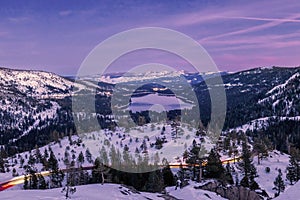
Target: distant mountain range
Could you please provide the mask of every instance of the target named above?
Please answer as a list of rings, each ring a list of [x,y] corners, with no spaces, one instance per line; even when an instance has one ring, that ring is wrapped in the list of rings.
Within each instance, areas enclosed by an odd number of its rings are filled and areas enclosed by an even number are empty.
[[[119,83],[131,85],[137,84],[141,84],[146,80],[149,82],[157,80],[166,81],[174,81],[174,87],[178,86],[174,77],[183,77],[190,83],[197,95],[201,113],[201,117],[204,124],[209,123],[210,115],[210,100],[207,85],[206,87],[205,80],[214,78],[217,74],[215,73],[205,73],[201,74],[197,73],[177,72],[150,72],[142,74],[128,74],[124,77],[119,74],[113,74],[100,77],[95,76],[80,78],[74,82],[74,77],[63,77],[49,72],[33,71],[15,70],[4,68],[0,68],[0,86],[1,90],[0,101],[0,145],[6,145],[15,146],[12,150],[12,152],[27,150],[36,145],[44,145],[48,142],[54,139],[53,132],[57,131],[66,135],[71,132],[75,132],[71,107],[71,98],[72,94],[76,95],[83,91],[93,91],[96,87],[100,101],[96,101],[96,107],[100,110],[109,110],[109,103],[115,84]],[[245,127],[259,120],[270,118],[276,118],[280,121],[287,119],[297,121],[300,115],[300,102],[299,98],[300,92],[300,68],[289,68],[274,67],[270,68],[257,68],[234,73],[221,72],[227,97],[227,113],[224,130],[233,130],[243,126]],[[157,92],[153,90],[154,85],[149,87],[142,88],[143,94]],[[267,125],[271,123],[264,123],[264,129]]]

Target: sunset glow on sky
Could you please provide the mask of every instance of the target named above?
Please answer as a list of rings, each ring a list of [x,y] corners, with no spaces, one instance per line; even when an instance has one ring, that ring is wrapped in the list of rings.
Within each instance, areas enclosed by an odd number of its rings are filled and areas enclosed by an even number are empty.
[[[0,66],[25,69],[35,69],[49,71],[64,75],[71,75],[76,73],[81,63],[87,55],[97,44],[116,33],[138,27],[160,27],[169,28],[183,33],[198,41],[208,52],[216,63],[220,70],[233,71],[263,66],[300,66],[300,3],[296,0],[283,1],[279,0],[269,1],[212,1],[206,0],[200,1],[155,1],[151,0],[141,1],[8,1],[2,0],[0,4]],[[128,66],[148,62],[160,62],[171,66],[186,65],[175,59],[170,59],[170,56],[165,56],[160,52],[147,51],[139,53],[116,63],[115,71],[126,71]]]

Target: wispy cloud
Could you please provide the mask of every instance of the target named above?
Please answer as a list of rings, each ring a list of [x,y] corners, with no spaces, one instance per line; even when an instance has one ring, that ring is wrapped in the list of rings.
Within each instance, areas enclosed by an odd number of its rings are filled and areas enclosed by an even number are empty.
[[[79,9],[77,10],[62,10],[58,12],[58,15],[64,17],[64,16],[68,16],[72,15],[76,17],[76,16],[85,17],[93,16],[93,15],[97,14],[97,9]]]
[[[294,22],[299,23],[300,21],[300,19],[288,18],[282,18],[284,19],[278,18],[272,18],[256,17],[248,17],[238,16],[234,16],[232,17],[228,17],[226,18],[237,19],[253,20],[258,21],[268,21],[275,22],[273,21],[282,22]]]
[[[9,17],[8,20],[9,22],[18,23],[26,22],[31,20],[31,18],[29,17]]]
[[[236,35],[249,33],[257,31],[262,30],[273,27],[278,26],[288,21],[297,20],[300,16],[300,14],[295,14],[291,16],[290,17],[278,20],[279,19],[275,19],[270,22],[259,25],[253,26],[248,28],[242,29],[235,31],[230,32],[223,34],[207,37],[201,40],[201,42],[207,40],[215,39],[230,36],[232,36]]]
[[[241,36],[232,38],[228,40],[221,39],[211,40],[206,40],[202,41],[202,44],[209,45],[217,46],[224,45],[235,45],[254,44],[261,44],[265,43],[268,44],[283,41],[281,42],[285,42],[288,40],[300,40],[300,31],[298,30],[293,33],[285,34],[268,34],[268,36],[261,35]]]
[[[184,14],[171,18],[173,19],[168,19],[169,23],[177,27],[189,26],[202,24],[209,23],[213,21],[218,21],[223,19],[230,18],[230,16],[235,15],[239,13],[238,11],[222,11],[218,12],[209,10],[207,11],[200,11],[192,13]]]
[[[32,61],[32,57],[29,53],[39,52],[40,56],[37,56],[38,62],[53,65],[75,66],[70,71],[77,71],[76,67],[94,46],[112,35],[132,28],[150,26],[170,28],[184,33],[195,39],[213,54],[213,58],[220,66],[229,66],[244,67],[256,65],[283,63],[291,64],[300,62],[300,25],[300,3],[296,0],[289,0],[285,3],[281,0],[254,0],[252,1],[199,1],[195,2],[165,1],[156,4],[146,1],[115,3],[104,1],[100,4],[95,2],[88,4],[81,3],[70,5],[59,4],[55,6],[51,3],[46,1],[42,4],[34,3],[26,3],[17,8],[11,8],[12,12],[5,12],[0,19],[0,39],[1,50],[5,49],[5,56],[0,58],[11,64],[27,64]],[[170,65],[177,66],[179,61],[172,59],[168,59]],[[154,56],[158,57],[157,61],[167,62],[156,54],[149,54],[150,59]],[[36,46],[31,47],[23,41],[36,41]],[[133,59],[145,62],[144,58],[138,56]],[[129,64],[125,62],[121,66]]]
[[[70,10],[63,10],[59,12],[59,15],[62,16],[68,16],[72,14],[74,12]]]

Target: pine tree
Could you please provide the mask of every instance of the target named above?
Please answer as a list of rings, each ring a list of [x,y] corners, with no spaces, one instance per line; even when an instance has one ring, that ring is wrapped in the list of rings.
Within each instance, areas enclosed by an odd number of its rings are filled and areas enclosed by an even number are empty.
[[[262,158],[267,156],[268,154],[268,148],[266,144],[265,144],[263,139],[259,138],[258,138],[254,140],[254,146],[253,148],[254,150],[257,154],[258,162],[258,164],[259,166]]]
[[[117,156],[117,152],[114,146],[115,145],[112,145],[110,151],[110,153],[109,154],[112,168],[116,168],[118,163]],[[100,157],[102,161],[103,164],[106,164],[106,160],[108,162],[107,154],[105,149],[103,146],[100,151]]]
[[[29,157],[28,161],[28,165],[33,166],[35,164],[36,160],[32,154],[30,154]]]
[[[148,149],[147,144],[145,139],[144,138],[142,145],[143,152],[142,150],[143,153],[147,153],[148,151]]]
[[[19,176],[19,175],[14,167],[12,171],[12,176],[14,177]]]
[[[76,185],[75,184],[75,176],[77,175],[74,168],[71,168],[75,166],[74,161],[74,159],[71,163],[69,157],[70,156],[66,148],[65,152],[64,163],[66,166],[66,181],[64,186],[61,192],[64,193],[65,193],[65,197],[66,199],[70,198],[71,192],[72,186]],[[75,190],[76,192],[76,187]]]
[[[175,185],[175,181],[174,176],[170,168],[168,161],[164,158],[162,161],[162,163],[164,167],[162,170],[162,174],[164,182],[164,186],[166,187],[169,186],[173,186]]]
[[[66,148],[64,155],[64,159],[63,160],[66,167],[68,168],[70,164],[70,155],[67,149]]]
[[[30,168],[29,171],[30,172],[29,175],[29,188],[32,189],[38,189],[38,179],[36,175],[36,170]]]
[[[140,153],[138,148],[136,146],[135,153],[137,155]]]
[[[1,146],[0,151],[0,158],[7,158],[7,153],[4,147],[5,146]]]
[[[280,169],[278,171],[278,175],[275,180],[274,182],[274,186],[273,190],[274,190],[278,191],[275,193],[275,197],[279,196],[282,191],[283,193],[285,189],[285,185],[284,182],[282,178],[282,173]]]
[[[132,168],[132,164],[133,164],[130,158],[129,152],[124,149],[123,152],[123,159],[122,168],[126,171],[130,170]]]
[[[184,181],[186,177],[186,173],[182,165],[182,163],[180,163],[179,170],[177,173],[178,180],[179,179],[182,183]]]
[[[104,146],[103,145],[100,151],[100,159],[103,165],[104,165],[108,166],[109,164],[109,160],[107,152]],[[113,145],[112,146],[111,152],[112,151],[110,155],[111,156],[111,161],[114,162],[112,161],[116,162],[116,154],[117,154]],[[113,157],[114,160],[112,160]]]
[[[248,187],[249,188],[250,187],[249,178],[246,174],[242,179],[240,183],[240,185],[244,187]]]
[[[25,190],[29,189],[29,185],[28,176],[26,173],[24,176],[24,185],[23,186],[24,190]]]
[[[201,146],[197,144],[195,140],[193,140],[193,144],[189,152],[188,153],[187,160],[186,158],[186,163],[190,164],[189,167],[189,171],[193,172],[192,173],[192,178],[193,180],[197,180],[197,174],[202,172],[199,171],[201,170],[203,170],[196,166],[198,165],[202,165],[202,158],[200,156]],[[200,179],[202,178],[198,178]],[[200,181],[202,180],[198,180]]]
[[[41,163],[42,160],[42,156],[39,148],[36,146],[35,154],[36,156],[36,163]]]
[[[286,177],[290,182],[291,185],[293,185],[293,183],[298,181],[299,179],[300,174],[298,173],[300,172],[299,169],[299,165],[296,160],[293,156],[290,156],[289,164],[287,168],[287,172]]]
[[[148,191],[149,192],[161,192],[163,190],[164,186],[163,180],[163,176],[160,170],[158,170],[150,172],[150,174],[146,183],[145,186],[144,190]]]
[[[78,157],[78,162],[81,167],[84,162],[84,156],[82,152],[83,151],[81,151]]]
[[[92,163],[93,162],[92,157],[92,155],[88,148],[87,147],[85,154],[85,155],[87,162]]]
[[[20,158],[20,168],[24,168],[23,167],[25,161],[23,157],[21,155]],[[0,157],[0,159],[1,159],[1,158]],[[0,162],[1,162],[1,161],[0,160]],[[0,165],[1,166],[1,163]],[[1,168],[2,167],[0,167],[0,168]],[[0,171],[1,171],[1,170],[0,169]]]
[[[240,183],[239,182],[239,178],[237,173],[236,172],[235,179],[235,186],[238,187]]]
[[[242,144],[242,161],[239,165],[243,168],[243,174],[244,176],[240,184],[245,187],[247,187],[253,190],[258,189],[258,184],[254,181],[255,177],[257,177],[257,172],[255,167],[253,163],[253,161],[251,157],[251,153],[248,146],[246,139],[245,137],[244,140]]]
[[[151,171],[152,170],[150,165],[149,164],[149,154],[148,153],[144,153],[143,158],[143,160],[141,166],[140,166],[142,171]]]
[[[94,169],[92,171],[92,182],[95,183],[100,183],[104,184],[105,180],[105,177],[109,171],[109,169],[105,166],[101,162],[100,158],[96,158],[96,160],[94,162]]]
[[[0,173],[5,173],[5,169],[4,165],[5,163],[4,159],[0,156]]]
[[[50,174],[51,184],[51,188],[62,187],[62,182],[64,178],[64,176],[63,172],[59,170],[58,163],[58,162],[52,150],[50,152],[50,156],[48,160],[50,171],[51,169],[51,176]]]
[[[58,169],[58,162],[52,150],[50,153],[50,156],[48,160],[49,166],[49,168],[53,170]]]
[[[44,154],[44,158],[47,158],[48,160],[49,155],[48,151],[45,147]]]
[[[88,172],[81,169],[79,172],[79,185],[83,185],[88,184],[90,178]]]
[[[225,170],[222,165],[222,163],[220,159],[220,155],[218,154],[217,150],[213,148],[214,149],[211,149],[210,153],[207,159],[207,165],[205,167],[206,172],[205,175],[208,178],[213,178],[220,179],[223,175],[225,171]]]
[[[72,167],[74,166],[74,161],[73,160],[71,163],[67,165],[66,180],[65,184],[62,190],[62,193],[65,193],[65,198],[67,199],[72,197],[70,196],[76,192],[75,184],[76,185],[78,185],[85,184],[80,182],[81,177],[80,174],[83,170],[79,169],[79,171]]]
[[[47,184],[44,177],[39,173],[37,174],[38,182],[38,189],[47,189]]]
[[[226,165],[225,172],[223,175],[222,177],[221,175],[222,180],[226,182],[224,183],[234,184],[233,178],[231,174],[231,170],[232,172],[231,167],[229,161]]]

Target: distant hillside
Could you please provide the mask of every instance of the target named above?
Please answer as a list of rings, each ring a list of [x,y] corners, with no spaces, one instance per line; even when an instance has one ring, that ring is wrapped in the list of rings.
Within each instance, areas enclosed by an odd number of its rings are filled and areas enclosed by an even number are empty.
[[[139,88],[134,95],[141,96],[153,93],[159,93],[167,96],[175,87],[181,95],[176,97],[184,101],[189,101],[185,97],[187,89],[182,84],[182,78],[190,83],[197,95],[203,124],[207,125],[210,120],[210,103],[209,90],[221,85],[217,85],[207,88],[204,80],[215,77],[215,73],[205,73],[201,74],[181,72],[173,72],[138,74],[129,74],[124,77],[120,75],[108,75],[101,77],[81,77],[76,81],[47,72],[16,70],[0,68],[0,87],[2,92],[0,96],[0,145],[16,146],[9,152],[28,150],[36,145],[44,145],[58,137],[53,132],[59,132],[61,137],[76,132],[73,121],[71,106],[71,94],[78,94],[84,90],[92,91],[96,87],[95,105],[97,113],[88,113],[77,115],[89,127],[88,117],[101,113],[102,119],[98,119],[102,127],[108,127],[113,124],[107,124],[106,115],[111,115],[110,98],[116,83],[122,83],[121,93],[136,85],[142,85],[146,83],[156,82],[162,85],[152,84]],[[298,127],[297,116],[300,116],[299,93],[299,78],[300,68],[287,68],[274,67],[270,68],[258,68],[235,73],[221,73],[223,80],[227,98],[227,113],[223,130],[232,130],[242,126],[246,127],[263,119],[273,119],[272,126],[266,126],[265,122],[263,127],[277,127],[280,122],[286,120],[294,121],[292,126]],[[293,135],[299,135],[299,133],[292,133],[291,141],[298,141]],[[163,89],[163,83],[170,85],[169,90]],[[285,140],[286,135],[282,135],[276,140]],[[178,115],[181,112],[173,112],[169,117],[174,114]]]

